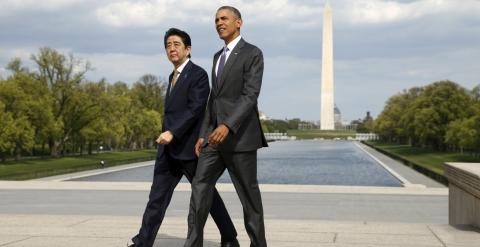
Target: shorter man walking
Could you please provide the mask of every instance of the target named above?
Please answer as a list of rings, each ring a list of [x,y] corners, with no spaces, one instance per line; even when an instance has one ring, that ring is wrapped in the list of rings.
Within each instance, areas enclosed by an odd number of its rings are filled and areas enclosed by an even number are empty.
[[[144,213],[141,227],[139,233],[132,239],[133,243],[127,246],[134,247],[149,247],[153,246],[157,233],[162,222],[176,186],[184,174],[191,183],[195,174],[197,163],[197,158],[194,152],[194,146],[198,138],[201,123],[209,93],[208,75],[203,69],[190,61],[191,45],[190,36],[185,32],[171,27],[164,36],[164,44],[168,58],[174,66],[174,71],[170,76],[165,101],[165,111],[162,132],[157,140],[158,149],[154,172],[154,176],[148,202]],[[215,189],[213,202],[210,212],[221,234],[221,247],[234,247],[239,246],[236,237],[237,233],[223,202],[217,191]]]

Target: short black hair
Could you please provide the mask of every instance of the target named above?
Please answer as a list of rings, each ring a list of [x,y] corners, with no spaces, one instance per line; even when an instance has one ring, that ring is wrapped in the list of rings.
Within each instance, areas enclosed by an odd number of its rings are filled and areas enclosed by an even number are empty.
[[[167,46],[167,39],[171,36],[179,36],[186,47],[191,47],[191,39],[189,35],[189,34],[182,30],[175,28],[170,28],[170,29],[166,31],[164,38],[164,43],[165,49]],[[190,54],[188,57],[190,58]]]
[[[231,6],[223,6],[219,8],[218,8],[217,12],[224,9],[230,10],[238,19],[242,19],[240,11],[236,8]]]

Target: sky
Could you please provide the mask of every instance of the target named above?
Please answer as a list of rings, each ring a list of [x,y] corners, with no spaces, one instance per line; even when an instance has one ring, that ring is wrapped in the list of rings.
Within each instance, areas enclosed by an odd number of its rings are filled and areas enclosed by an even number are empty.
[[[273,119],[298,118],[306,120],[319,120],[320,113],[322,25],[325,0],[242,0],[238,1],[188,0],[101,0],[0,0],[0,77],[6,78],[10,73],[4,68],[12,58],[18,57],[31,69],[36,68],[29,56],[38,53],[39,48],[47,46],[90,62],[94,69],[86,74],[88,80],[99,80],[104,77],[110,82],[122,81],[131,84],[147,73],[166,78],[173,68],[166,57],[163,42],[163,36],[168,28],[177,27],[189,33],[192,39],[192,61],[203,67],[210,75],[213,54],[224,45],[215,31],[214,18],[217,8],[223,5],[232,5],[240,10],[244,21],[241,32],[243,38],[263,50],[265,68],[258,108]],[[441,80],[451,80],[469,89],[480,83],[480,0],[330,0],[333,12],[334,69],[335,101],[341,112],[343,119],[352,120],[364,117],[369,110],[375,118],[381,112],[387,99],[393,95],[411,87],[424,85]]]

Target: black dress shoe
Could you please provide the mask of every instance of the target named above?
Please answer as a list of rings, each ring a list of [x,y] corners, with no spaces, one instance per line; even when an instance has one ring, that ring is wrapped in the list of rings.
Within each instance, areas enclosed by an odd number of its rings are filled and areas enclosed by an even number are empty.
[[[239,243],[237,239],[233,240],[235,241],[227,242],[222,240],[221,243],[221,247],[240,247]]]

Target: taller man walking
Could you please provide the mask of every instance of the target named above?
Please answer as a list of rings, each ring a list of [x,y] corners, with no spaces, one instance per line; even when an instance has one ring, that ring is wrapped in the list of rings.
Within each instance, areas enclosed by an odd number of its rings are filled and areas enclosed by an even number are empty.
[[[165,101],[165,112],[163,122],[163,130],[157,140],[159,144],[154,171],[154,175],[148,202],[143,217],[141,227],[138,234],[132,239],[131,247],[152,247],[175,188],[184,174],[190,182],[195,174],[197,162],[197,157],[194,152],[194,145],[197,140],[209,92],[208,74],[202,68],[190,61],[191,45],[191,38],[186,32],[172,27],[166,33],[164,37],[165,50],[169,60],[173,64],[174,70],[170,75]],[[237,235],[236,231],[223,202],[217,191],[213,190],[213,202],[212,207],[207,209],[210,213],[220,231],[222,247],[233,247],[238,246]]]
[[[257,149],[268,146],[260,124],[257,103],[257,99],[259,95],[263,76],[263,56],[261,50],[255,46],[244,41],[239,33],[242,22],[241,14],[236,8],[229,6],[223,6],[217,10],[215,20],[216,29],[219,36],[225,43],[224,47],[214,55],[212,73],[212,88],[199,138],[195,146],[196,152],[199,158],[196,174],[192,183],[192,193],[188,223],[189,229],[185,247],[203,247],[203,230],[213,198],[216,181],[227,168],[243,207],[245,227],[251,241],[251,247],[266,247],[265,231],[262,201],[257,179]]]

